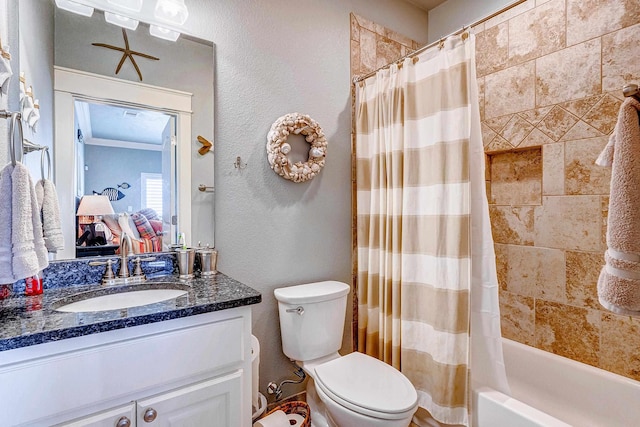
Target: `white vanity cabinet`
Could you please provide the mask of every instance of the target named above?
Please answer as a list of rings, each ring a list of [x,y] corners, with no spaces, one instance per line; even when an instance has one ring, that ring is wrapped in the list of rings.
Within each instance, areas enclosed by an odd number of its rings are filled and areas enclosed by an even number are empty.
[[[239,370],[231,374],[194,384],[144,399],[138,400],[127,405],[87,416],[72,421],[59,424],[59,427],[134,427],[139,426],[168,427],[178,425],[216,427],[241,426],[241,407],[242,371]]]
[[[194,426],[223,427],[240,425],[241,372],[237,372],[226,376],[196,384],[171,392],[146,399],[137,401],[137,426],[156,426],[160,427],[181,426]]]
[[[135,418],[136,408],[134,402],[127,405],[84,417],[71,422],[67,422],[57,425],[60,427],[133,427]]]
[[[181,425],[215,427],[243,427],[251,425],[251,389],[250,308],[246,306],[127,328],[0,352],[0,426],[127,426],[126,419],[130,420],[129,427]]]

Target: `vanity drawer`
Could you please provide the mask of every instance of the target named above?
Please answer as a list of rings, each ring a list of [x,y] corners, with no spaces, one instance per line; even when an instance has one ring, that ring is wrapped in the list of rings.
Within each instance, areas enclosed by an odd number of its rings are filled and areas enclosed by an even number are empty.
[[[210,321],[186,327],[182,319],[154,324],[149,333],[103,343],[0,367],[0,380],[3,385],[0,390],[0,425],[26,424],[63,418],[62,414],[69,415],[122,401],[126,402],[161,390],[220,375],[243,366],[250,357],[245,344],[245,316],[224,319],[214,318]],[[95,336],[102,335],[117,336],[117,330]],[[166,325],[166,329],[160,332],[157,325]],[[145,329],[146,325],[129,329]],[[208,315],[199,315],[192,318],[201,318]]]

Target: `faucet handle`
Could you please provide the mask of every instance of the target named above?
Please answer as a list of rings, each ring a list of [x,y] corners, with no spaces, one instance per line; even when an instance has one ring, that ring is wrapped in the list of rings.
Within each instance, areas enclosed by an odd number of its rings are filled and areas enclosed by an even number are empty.
[[[107,284],[113,281],[115,278],[112,267],[113,261],[112,259],[108,259],[105,261],[93,261],[89,262],[89,266],[97,266],[106,265],[105,271],[101,280],[102,284]]]
[[[141,262],[148,261],[153,261],[157,259],[154,257],[149,257],[143,258],[137,257],[133,259],[134,265],[134,271],[132,276],[135,277],[140,277],[144,278],[145,276],[142,270],[141,266]]]

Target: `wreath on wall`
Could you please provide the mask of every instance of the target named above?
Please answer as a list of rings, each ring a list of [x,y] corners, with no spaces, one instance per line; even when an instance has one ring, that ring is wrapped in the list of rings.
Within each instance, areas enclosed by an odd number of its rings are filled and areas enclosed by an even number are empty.
[[[325,164],[327,144],[324,134],[318,123],[307,115],[296,113],[289,113],[280,117],[273,123],[267,136],[267,146],[268,160],[272,170],[283,178],[296,182],[303,182],[313,179],[321,170]],[[289,134],[301,134],[310,145],[309,155],[306,162],[299,161],[294,163],[286,156],[291,150],[291,146],[286,141]]]

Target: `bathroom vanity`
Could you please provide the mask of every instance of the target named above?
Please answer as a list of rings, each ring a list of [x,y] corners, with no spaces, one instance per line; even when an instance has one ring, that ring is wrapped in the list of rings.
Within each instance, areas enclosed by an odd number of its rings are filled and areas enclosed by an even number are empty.
[[[43,295],[32,297],[16,295],[0,303],[0,426],[24,425],[99,426],[166,426],[170,425],[247,426],[251,424],[251,305],[261,301],[261,295],[256,291],[220,273],[212,278],[201,278],[181,283],[174,275],[149,279],[146,287],[171,285],[172,281],[187,292],[182,297],[143,306],[96,312],[60,312],[56,308],[77,296],[100,290],[102,285],[57,287],[53,282]]]

